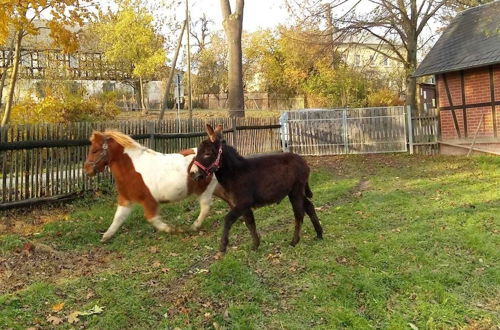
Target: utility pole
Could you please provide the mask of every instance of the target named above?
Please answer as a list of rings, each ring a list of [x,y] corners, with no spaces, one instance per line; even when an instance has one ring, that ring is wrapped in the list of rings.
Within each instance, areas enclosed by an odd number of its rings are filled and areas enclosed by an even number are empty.
[[[187,38],[188,72],[188,98],[189,120],[189,129],[191,132],[192,126],[192,91],[191,70],[191,62],[190,41],[190,25],[189,6],[189,2],[190,1],[186,0],[186,10]]]
[[[183,35],[187,24],[187,20],[185,20],[182,27],[179,37],[175,53],[171,67],[171,69],[166,85],[164,92],[164,94],[161,111],[160,110],[159,120],[162,120],[164,116],[164,113],[167,107],[167,103],[171,85],[175,72],[175,71],[177,60],[182,43]]]

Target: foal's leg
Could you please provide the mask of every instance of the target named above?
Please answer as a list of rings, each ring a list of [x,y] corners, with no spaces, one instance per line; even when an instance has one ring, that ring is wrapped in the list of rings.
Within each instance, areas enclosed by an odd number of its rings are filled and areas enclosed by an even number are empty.
[[[144,214],[146,219],[159,231],[170,233],[178,233],[183,231],[174,227],[168,225],[163,222],[161,217],[159,214],[159,207],[158,203],[154,200],[146,200],[142,202],[144,209]]]
[[[294,246],[298,243],[300,239],[300,235],[301,227],[303,222],[304,214],[304,198],[302,193],[296,191],[289,194],[289,198],[292,205],[295,218],[295,226],[294,235],[290,244],[290,245]]]
[[[243,215],[245,222],[245,223],[251,234],[253,241],[252,250],[257,250],[260,244],[260,238],[257,232],[256,227],[253,211],[250,209],[245,213]]]
[[[316,213],[315,210],[313,203],[310,201],[305,197],[304,198],[304,208],[312,223],[317,234],[317,235],[318,240],[323,238],[323,230]]]
[[[229,243],[228,237],[229,233],[231,227],[238,218],[250,209],[248,208],[240,208],[236,207],[236,208],[231,209],[227,214],[224,219],[224,224],[223,233],[221,238],[219,250],[219,254],[223,254],[226,252],[228,243]]]
[[[121,226],[131,212],[132,208],[131,208],[129,203],[127,202],[128,203],[121,202],[122,205],[119,204],[116,210],[113,221],[108,230],[104,233],[102,237],[101,242],[105,242],[109,240],[116,232]]]

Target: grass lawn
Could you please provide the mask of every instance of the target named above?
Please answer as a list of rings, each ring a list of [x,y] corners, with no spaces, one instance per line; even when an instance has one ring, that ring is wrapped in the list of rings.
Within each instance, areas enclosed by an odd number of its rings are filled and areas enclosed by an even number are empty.
[[[311,180],[314,202],[325,232],[323,241],[314,240],[314,231],[308,219],[304,222],[301,241],[294,249],[288,245],[293,233],[293,216],[289,201],[259,209],[254,213],[263,242],[257,252],[250,251],[251,239],[245,226],[239,221],[232,229],[228,253],[223,260],[213,260],[221,233],[221,221],[227,207],[218,200],[200,233],[176,235],[157,233],[143,218],[139,206],[111,241],[105,245],[99,242],[101,233],[106,230],[114,213],[114,191],[93,196],[60,207],[44,207],[35,211],[12,212],[0,218],[3,233],[0,238],[0,328],[87,328],[110,329],[139,328],[257,328],[274,329],[335,328],[434,329],[491,329],[500,325],[500,158],[431,157],[400,155],[374,155],[308,158],[314,169]],[[167,222],[187,227],[195,218],[199,209],[194,200],[161,207]]]

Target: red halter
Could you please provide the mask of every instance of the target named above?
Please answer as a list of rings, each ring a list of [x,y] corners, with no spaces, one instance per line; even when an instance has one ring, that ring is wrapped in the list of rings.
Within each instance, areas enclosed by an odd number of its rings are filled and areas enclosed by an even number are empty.
[[[207,175],[207,176],[218,170],[220,167],[220,162],[222,151],[222,145],[220,145],[217,157],[213,163],[207,167],[206,167],[199,162],[195,160],[193,163],[203,170]]]

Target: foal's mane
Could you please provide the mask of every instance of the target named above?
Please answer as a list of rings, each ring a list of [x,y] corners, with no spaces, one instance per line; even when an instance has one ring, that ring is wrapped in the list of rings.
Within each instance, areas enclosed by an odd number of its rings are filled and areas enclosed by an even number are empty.
[[[107,137],[111,138],[116,142],[125,148],[136,148],[141,147],[141,145],[129,136],[119,131],[113,130],[105,130],[103,133],[99,132],[94,132],[92,135],[90,140],[93,142],[96,134],[102,134]]]
[[[229,145],[224,142],[221,142],[223,147],[226,151],[226,152],[223,158],[225,158],[231,165],[235,165],[237,166],[239,165],[246,160],[243,156],[241,156],[238,152],[233,146]]]

